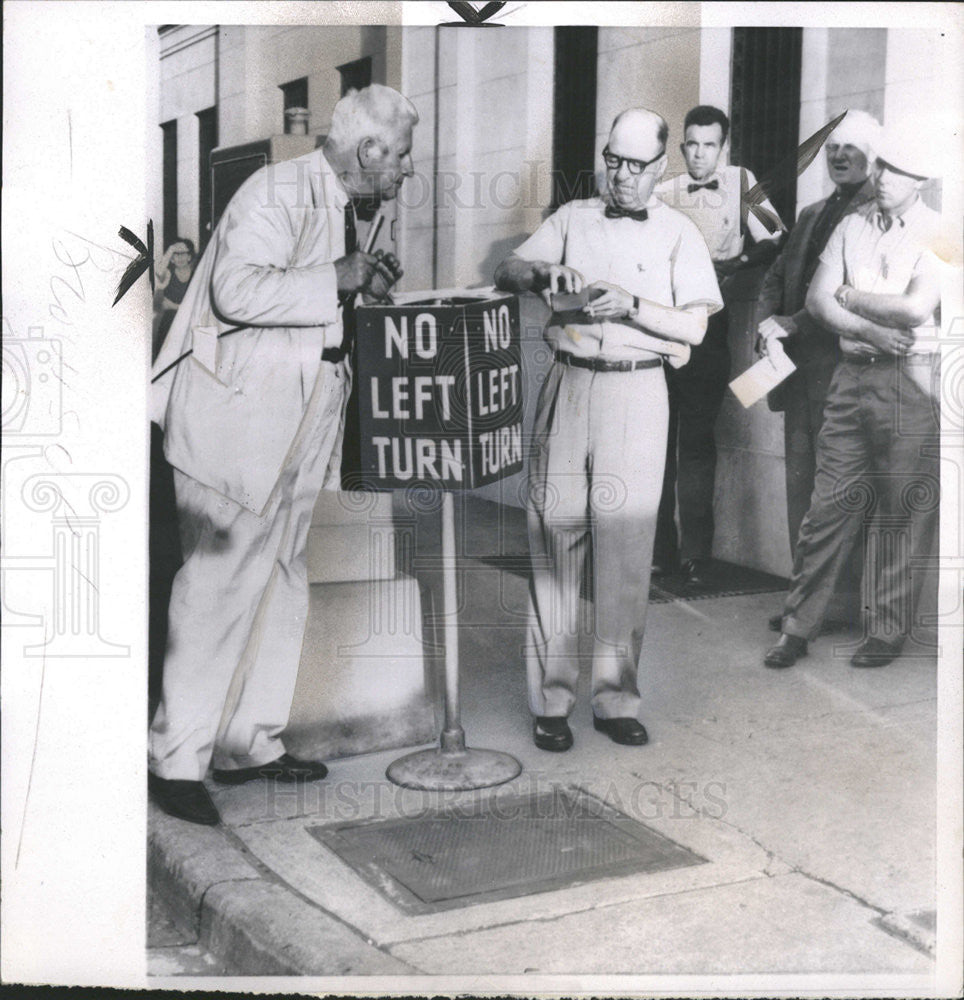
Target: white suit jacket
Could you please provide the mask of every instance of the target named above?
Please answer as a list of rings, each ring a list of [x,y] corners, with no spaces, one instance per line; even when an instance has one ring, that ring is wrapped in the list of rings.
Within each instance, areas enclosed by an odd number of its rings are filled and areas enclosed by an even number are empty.
[[[320,367],[321,350],[342,344],[342,322],[333,261],[344,255],[344,210],[348,197],[320,149],[303,157],[263,167],[243,184],[226,209],[199,264],[153,368],[151,418],[165,431],[165,455],[173,467],[260,515],[264,509],[298,429]],[[217,340],[218,335],[238,327],[244,328]],[[178,361],[190,349],[194,355]]]

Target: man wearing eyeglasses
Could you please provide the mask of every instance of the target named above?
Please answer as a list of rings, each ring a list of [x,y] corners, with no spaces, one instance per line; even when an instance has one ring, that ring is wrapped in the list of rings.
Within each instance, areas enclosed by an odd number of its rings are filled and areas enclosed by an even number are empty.
[[[566,203],[498,267],[494,280],[502,290],[540,292],[554,310],[544,335],[555,356],[538,401],[531,458],[528,504],[532,579],[526,660],[535,745],[549,751],[567,751],[574,741],[567,719],[573,708],[579,671],[578,643],[580,594],[586,565],[591,566],[594,609],[591,698],[595,728],[620,744],[643,745],[649,737],[638,717],[641,700],[637,675],[646,618],[653,541],[664,461],[668,415],[666,382],[661,369],[664,356],[680,362],[703,337],[708,316],[723,306],[710,256],[695,224],[652,195],[666,167],[667,123],[652,111],[637,107],[616,117],[602,156],[606,167],[604,196]]]
[[[713,503],[716,465],[715,426],[730,377],[727,311],[720,311],[710,321],[705,338],[687,365],[676,371],[667,371],[670,397],[670,431],[663,491],[660,505],[654,561],[659,571],[671,571],[678,561],[689,586],[704,586],[714,533]],[[752,212],[746,213],[745,228],[754,243],[746,245],[740,192],[757,184],[752,172],[738,166],[719,166],[729,133],[729,120],[721,109],[703,104],[690,110],[684,120],[684,141],[680,146],[688,171],[659,184],[655,193],[671,206],[686,214],[697,226],[707,243],[726,302],[728,279],[741,270],[772,261],[783,227],[773,206],[765,199],[760,206],[763,213],[772,215],[773,232]],[[678,501],[680,530],[677,536],[675,513]]]

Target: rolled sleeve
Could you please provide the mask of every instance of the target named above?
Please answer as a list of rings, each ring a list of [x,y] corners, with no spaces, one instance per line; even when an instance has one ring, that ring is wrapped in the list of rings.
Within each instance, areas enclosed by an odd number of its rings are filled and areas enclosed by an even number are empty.
[[[330,325],[339,319],[337,280],[334,262],[322,262],[304,266],[294,266],[290,263],[301,233],[296,232],[291,217],[283,205],[256,205],[247,207],[234,226],[229,218],[213,269],[211,290],[213,302],[220,315],[227,321],[253,326],[308,327]]]
[[[693,306],[705,305],[710,315],[724,307],[712,261],[704,239],[695,226],[687,221],[687,225],[682,229],[672,256],[672,287],[675,307],[683,309]]]

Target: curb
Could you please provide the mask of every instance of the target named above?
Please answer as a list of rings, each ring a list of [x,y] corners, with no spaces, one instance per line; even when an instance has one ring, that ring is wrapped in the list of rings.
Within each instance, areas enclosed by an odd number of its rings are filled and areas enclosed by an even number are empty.
[[[150,802],[148,817],[148,887],[165,903],[174,922],[195,936],[198,944],[226,965],[230,975],[417,975],[419,970],[381,950],[375,943],[271,877],[268,871],[249,862],[225,828],[196,826],[169,816]]]

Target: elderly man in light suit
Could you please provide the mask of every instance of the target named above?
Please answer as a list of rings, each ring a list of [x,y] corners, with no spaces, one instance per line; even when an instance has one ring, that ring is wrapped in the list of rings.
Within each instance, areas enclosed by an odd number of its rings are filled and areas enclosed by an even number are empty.
[[[383,293],[401,274],[397,261],[353,250],[353,199],[390,200],[413,169],[410,153],[416,110],[401,94],[375,84],[338,102],[325,146],[311,154],[265,167],[248,179],[229,204],[198,267],[154,368],[152,418],[165,433],[165,456],[172,465],[185,561],[173,584],[161,702],[151,725],[149,790],[157,803],[169,813],[194,822],[216,824],[220,818],[202,782],[213,756],[214,780],[232,785],[263,777],[289,781],[318,780],[327,774],[321,762],[299,761],[286,754],[279,736],[287,722],[299,664],[308,604],[306,537],[319,490],[337,489],[345,406],[350,385],[351,309],[356,292]]]
[[[758,349],[763,355],[784,349],[798,369],[768,397],[771,410],[784,412],[785,466],[788,529],[791,554],[795,554],[799,530],[810,503],[816,468],[816,447],[829,386],[840,355],[837,334],[822,327],[805,309],[806,294],[830,235],[843,218],[867,205],[875,196],[869,173],[880,138],[880,124],[866,112],[850,109],[825,143],[827,171],[836,188],[830,196],[803,208],[785,246],[767,272],[758,299],[759,328]],[[863,546],[858,544],[841,578],[825,627],[829,629],[833,621],[851,617],[859,601]],[[780,631],[782,615],[777,614],[768,622],[771,630]]]

